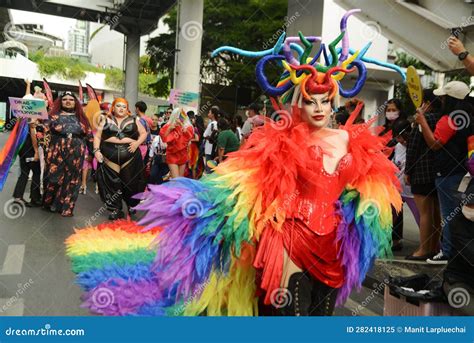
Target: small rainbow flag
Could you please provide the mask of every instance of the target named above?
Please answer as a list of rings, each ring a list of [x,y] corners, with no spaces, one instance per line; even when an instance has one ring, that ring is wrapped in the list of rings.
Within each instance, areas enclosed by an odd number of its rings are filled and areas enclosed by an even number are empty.
[[[179,119],[182,123],[185,123],[188,117],[186,113],[183,109],[181,109]]]

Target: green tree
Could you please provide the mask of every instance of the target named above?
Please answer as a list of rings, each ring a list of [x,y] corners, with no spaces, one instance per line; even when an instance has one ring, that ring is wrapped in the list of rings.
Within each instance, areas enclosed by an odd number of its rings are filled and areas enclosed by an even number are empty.
[[[401,67],[407,68],[410,66],[414,66],[418,70],[424,70],[427,75],[431,74],[433,70],[425,64],[414,57],[410,55],[405,52],[401,51],[402,52],[396,52],[395,64]],[[411,100],[407,87],[406,83],[399,83],[395,85],[395,89],[394,96],[400,100],[402,104],[402,108],[405,113],[409,115],[415,113],[415,107]]]
[[[106,75],[105,79],[105,83],[113,88],[121,90],[123,87],[124,78],[124,74],[123,71],[117,68],[111,68],[105,70],[105,75]]]
[[[123,88],[124,74],[122,70],[118,68],[109,68],[104,70],[93,65],[70,57],[62,57],[44,56],[44,52],[37,52],[30,55],[30,59],[37,64],[41,76],[48,77],[54,75],[60,76],[64,79],[82,80],[85,76],[87,71],[101,73],[105,73],[105,83],[112,88],[119,90]],[[140,57],[139,72],[139,91],[152,96],[158,96],[157,92],[155,87],[149,86],[153,84],[170,81],[167,79],[162,79],[161,75],[154,73],[150,67],[150,57],[145,55]],[[169,88],[169,84],[165,83],[165,86]]]
[[[284,19],[287,14],[287,0],[268,0],[264,1],[250,0],[237,1],[233,0],[205,0],[204,5],[203,28],[201,56],[201,76],[205,75],[205,80],[209,79],[215,83],[237,85],[241,87],[256,88],[255,77],[255,61],[233,54],[221,54],[215,58],[211,58],[211,52],[216,48],[223,45],[231,45],[248,50],[263,50],[273,46],[276,41],[269,41],[276,33],[284,30]],[[162,76],[152,87],[156,89],[158,95],[165,96],[169,93],[169,87],[172,83],[175,55],[177,11],[173,9],[164,21],[169,26],[169,32],[148,40],[147,51],[150,56],[150,67]],[[279,74],[275,70],[269,69],[272,80],[277,78]]]
[[[396,54],[395,64],[401,67],[408,68],[406,67],[413,66],[419,70],[424,70],[427,74],[431,74],[432,70],[431,68],[419,60],[403,51],[397,51]]]

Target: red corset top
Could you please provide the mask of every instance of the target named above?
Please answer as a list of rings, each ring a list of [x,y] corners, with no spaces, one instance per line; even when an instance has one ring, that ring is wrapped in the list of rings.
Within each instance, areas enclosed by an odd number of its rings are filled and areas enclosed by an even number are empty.
[[[336,203],[346,185],[350,179],[352,160],[352,154],[347,152],[339,161],[335,171],[331,174],[326,171],[321,163],[320,177],[319,180],[322,187],[301,187],[301,191],[296,208],[297,210],[294,216],[304,222],[308,228],[319,235],[326,235],[334,231],[337,227],[340,221],[340,217],[337,212]]]

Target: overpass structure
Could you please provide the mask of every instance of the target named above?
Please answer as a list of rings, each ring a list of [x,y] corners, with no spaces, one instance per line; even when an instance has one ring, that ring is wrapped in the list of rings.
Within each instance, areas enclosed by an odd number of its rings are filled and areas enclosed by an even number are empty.
[[[368,24],[377,27],[383,35],[401,47],[434,70],[444,72],[463,68],[462,64],[452,55],[447,46],[447,38],[451,35],[451,31],[457,33],[468,51],[474,52],[474,0],[452,0],[446,1],[432,0],[336,0],[334,1],[345,9],[359,8],[363,10],[359,13],[355,13],[358,18]]]
[[[298,9],[301,14],[297,21],[288,27],[289,32],[299,29],[301,25],[310,25],[310,32],[317,33],[322,27],[323,17],[331,14],[324,11],[333,2],[346,9],[361,8],[362,12],[355,14],[362,22],[379,30],[381,34],[406,50],[436,71],[443,72],[462,68],[462,64],[453,56],[447,47],[446,41],[453,29],[457,32],[468,50],[474,51],[473,33],[474,29],[473,0],[332,0],[288,0],[288,8],[289,18],[293,8]],[[124,96],[134,103],[138,96],[139,37],[148,34],[156,29],[159,18],[165,14],[177,3],[179,10],[177,44],[175,50],[175,88],[199,93],[200,78],[199,77],[203,8],[203,0],[70,0],[66,1],[50,0],[41,1],[31,0],[0,0],[0,7],[28,11],[108,24],[111,28],[125,35],[125,83]],[[378,80],[393,80],[394,74],[374,68],[372,75]],[[391,85],[383,83],[383,88],[390,92]],[[377,43],[370,50],[377,49]]]
[[[65,17],[85,21],[97,22],[109,25],[112,29],[124,34],[126,47],[125,66],[125,85],[124,96],[133,104],[137,101],[138,93],[139,56],[140,42],[140,37],[149,33],[156,29],[160,18],[175,4],[177,0],[156,0],[152,1],[142,0],[70,0],[66,1],[48,0],[44,1],[26,0],[0,0],[0,7]]]

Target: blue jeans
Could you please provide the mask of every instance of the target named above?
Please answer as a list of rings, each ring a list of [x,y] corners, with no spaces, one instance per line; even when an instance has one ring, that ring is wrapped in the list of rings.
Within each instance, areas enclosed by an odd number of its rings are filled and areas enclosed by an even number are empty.
[[[441,223],[442,231],[441,250],[445,256],[449,258],[452,257],[452,249],[451,236],[449,228],[450,222],[457,212],[461,211],[460,204],[460,199],[456,197],[460,183],[463,178],[464,174],[455,174],[453,175],[437,177],[435,183],[438,194],[441,215],[442,219]]]

